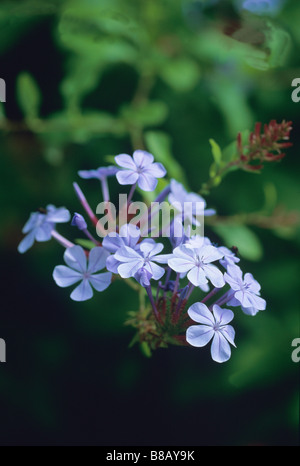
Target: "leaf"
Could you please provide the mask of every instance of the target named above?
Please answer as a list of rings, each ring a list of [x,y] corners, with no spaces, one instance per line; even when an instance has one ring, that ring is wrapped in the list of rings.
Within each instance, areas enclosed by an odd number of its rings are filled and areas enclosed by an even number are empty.
[[[96,245],[92,241],[84,239],[77,239],[76,238],[75,243],[89,250],[93,249],[95,246]]]
[[[214,231],[224,240],[226,246],[230,248],[235,245],[238,248],[240,255],[246,259],[253,261],[258,261],[262,258],[263,254],[263,247],[257,235],[250,229],[244,225],[235,225],[219,225],[213,227]]]
[[[17,81],[17,99],[20,107],[26,119],[34,119],[38,117],[39,113],[39,109],[41,102],[41,94],[40,90],[32,76],[28,72],[23,72],[18,76]]]
[[[168,109],[166,105],[163,101],[151,101],[149,102],[143,102],[136,106],[128,105],[123,106],[121,110],[121,118],[126,121],[129,125],[133,125],[142,128],[144,127],[158,125],[164,122],[166,118],[168,113]]]
[[[192,60],[188,58],[181,58],[179,59],[173,59],[165,62],[160,68],[160,73],[163,80],[171,87],[176,91],[181,92],[186,92],[193,89],[196,85],[200,77],[200,70],[197,64]]]
[[[220,165],[222,158],[222,151],[220,147],[216,142],[214,139],[209,139],[209,144],[210,142],[213,157],[216,164],[216,165]]]

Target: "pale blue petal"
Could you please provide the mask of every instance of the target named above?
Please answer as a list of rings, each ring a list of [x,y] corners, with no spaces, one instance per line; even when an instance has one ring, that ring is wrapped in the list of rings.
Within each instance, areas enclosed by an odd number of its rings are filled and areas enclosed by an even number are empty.
[[[199,257],[201,257],[201,260],[207,264],[218,260],[221,259],[222,259],[223,255],[217,248],[211,245],[207,245],[202,247],[199,253]]]
[[[136,183],[138,181],[139,177],[138,173],[134,172],[136,171],[128,170],[121,170],[117,172],[116,176],[118,181],[120,185],[132,185]]]
[[[145,269],[149,271],[151,274],[154,280],[158,280],[164,275],[165,271],[165,269],[159,266],[153,262],[149,262],[145,265]]]
[[[225,337],[219,332],[215,332],[211,347],[211,353],[212,359],[216,362],[221,363],[225,362],[229,360],[231,356],[231,349],[229,344]]]
[[[206,284],[207,282],[205,275],[205,274],[201,268],[196,266],[195,266],[188,272],[187,276],[188,280],[195,286],[201,286]],[[184,272],[183,269],[182,272]]]
[[[193,325],[195,326],[191,326],[187,329],[186,336],[186,341],[191,345],[195,347],[203,347],[208,344],[213,337],[215,332],[213,330],[211,326],[201,325]]]
[[[231,310],[227,309],[223,309],[219,306],[218,305],[214,305],[213,307],[213,311],[216,323],[220,323],[223,325],[225,325],[232,321],[234,317],[234,313]]]
[[[175,271],[181,273],[185,273],[189,271],[195,267],[195,263],[189,258],[178,258],[174,257],[167,261],[169,262],[168,263],[169,267],[173,269]]]
[[[226,325],[228,326],[223,327],[219,330],[224,337],[226,338],[229,343],[235,347],[236,347],[234,340],[235,338],[235,332],[234,328],[230,325]]]
[[[64,266],[58,266],[54,268],[53,277],[57,285],[61,287],[67,287],[72,285],[76,283],[81,280],[83,278],[82,274],[73,270],[68,267]]]
[[[167,172],[163,165],[160,163],[153,163],[144,169],[144,173],[148,175],[150,175],[156,178],[161,178],[165,176]]]
[[[261,297],[251,293],[248,294],[249,300],[252,303],[251,306],[244,306],[244,303],[243,306],[246,307],[254,307],[258,310],[262,311],[266,309],[266,301],[262,298]]]
[[[154,191],[158,183],[156,178],[149,174],[143,173],[141,173],[138,177],[138,185],[141,190],[148,192],[150,192]]]
[[[79,272],[84,273],[86,272],[87,268],[87,259],[84,251],[82,247],[80,246],[73,246],[73,247],[66,249],[65,253],[64,254],[64,259],[66,263],[69,267],[74,269]]]
[[[112,255],[108,257],[106,261],[106,266],[107,270],[115,274],[118,274],[118,267],[121,263]]]
[[[221,288],[225,286],[225,282],[223,274],[216,266],[209,264],[207,265],[203,265],[202,270],[203,268],[203,271],[206,276],[216,288]]]
[[[135,164],[133,159],[130,155],[126,154],[120,154],[115,157],[115,161],[120,167],[131,170],[136,171],[136,164]]]
[[[88,280],[84,279],[80,284],[79,286],[75,288],[71,295],[71,299],[79,302],[88,300],[92,298],[93,296],[93,291],[91,286]]]
[[[136,251],[133,249],[126,246],[124,246],[118,250],[115,254],[115,258],[120,261],[122,262],[139,261],[143,261],[143,259],[141,255]]]
[[[38,212],[33,212],[35,213],[31,213],[29,219],[24,226],[22,230],[22,233],[26,234],[27,233],[36,227],[39,223],[40,218],[45,217],[45,215]]]
[[[125,238],[121,238],[118,233],[113,233],[115,234],[110,234],[105,237],[102,244],[105,249],[111,253],[115,253],[121,247],[126,245],[125,240]]]
[[[111,282],[112,276],[113,275],[109,272],[104,272],[106,273],[95,274],[91,276],[90,275],[89,281],[92,286],[98,291],[101,292],[108,288]]]
[[[35,231],[36,231],[35,237],[36,241],[41,242],[49,241],[51,239],[52,235],[53,234],[51,234],[54,229],[54,224],[48,223],[49,222],[44,222],[43,224],[38,227]]]
[[[152,164],[154,160],[154,159],[153,155],[148,152],[140,150],[136,150],[133,154],[133,156],[134,162],[137,167],[142,168],[147,167],[147,166]]]
[[[192,305],[188,310],[188,314],[191,319],[196,322],[202,324],[206,325],[211,326],[215,325],[215,321],[214,317],[212,313],[204,303],[197,302]]]
[[[250,293],[239,290],[240,291],[235,292],[234,297],[240,302],[242,306],[248,308],[253,306],[253,304]]]
[[[109,255],[109,251],[108,253],[103,247],[95,247],[90,251],[89,256],[89,262],[87,270],[90,273],[95,273],[103,269],[106,265],[106,261]]]
[[[126,263],[120,264],[118,267],[118,271],[119,275],[123,278],[129,278],[134,276],[138,271],[140,269],[143,267],[143,260],[135,260],[137,261],[133,261]]]
[[[244,277],[244,283],[248,285],[251,291],[252,292],[258,295],[261,289],[261,285],[256,281],[251,273],[246,273]]]
[[[51,210],[47,213],[46,218],[47,222],[58,223],[64,223],[69,222],[71,218],[71,214],[70,213],[66,208],[62,207],[52,210]],[[49,210],[49,206],[47,206],[47,210]]]
[[[34,243],[35,239],[35,235],[36,231],[34,230],[33,230],[27,235],[26,235],[20,243],[18,247],[18,252],[22,254],[26,252],[27,250],[31,248]]]

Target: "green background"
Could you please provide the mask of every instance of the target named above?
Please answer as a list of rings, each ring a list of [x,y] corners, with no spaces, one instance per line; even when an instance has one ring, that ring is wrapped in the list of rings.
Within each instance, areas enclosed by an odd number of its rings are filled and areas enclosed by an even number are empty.
[[[278,17],[260,17],[238,12],[232,2],[161,0],[115,0],[29,1],[0,2],[0,77],[6,80],[7,102],[0,106],[1,278],[0,337],[6,339],[8,363],[0,365],[1,445],[299,445],[299,364],[292,363],[292,339],[300,337],[299,322],[299,107],[291,98],[291,81],[300,75],[300,7],[295,0],[287,1]],[[157,350],[150,359],[143,355],[138,345],[128,348],[134,332],[123,324],[129,312],[137,309],[138,299],[134,292],[119,281],[87,303],[70,302],[68,290],[57,288],[52,278],[53,267],[62,263],[62,248],[53,242],[39,244],[22,256],[17,253],[22,228],[31,212],[50,203],[81,212],[71,184],[79,179],[76,171],[106,165],[117,153],[129,153],[138,148],[147,148],[166,166],[168,173],[196,192],[208,178],[212,157],[209,139],[214,139],[223,148],[234,141],[239,131],[252,130],[256,121],[268,123],[271,119],[293,121],[292,147],[280,164],[268,164],[261,175],[233,172],[207,197],[208,206],[216,208],[219,214],[230,218],[230,222],[205,231],[212,239],[241,249],[241,269],[252,273],[262,285],[262,295],[268,301],[267,310],[252,318],[237,311],[235,321],[237,349],[228,363],[219,366],[210,359],[209,348],[202,349],[173,347]],[[80,184],[93,207],[101,200],[98,182],[80,180]],[[77,233],[67,224],[58,230],[72,240]],[[117,196],[117,185],[111,182],[112,197]]]

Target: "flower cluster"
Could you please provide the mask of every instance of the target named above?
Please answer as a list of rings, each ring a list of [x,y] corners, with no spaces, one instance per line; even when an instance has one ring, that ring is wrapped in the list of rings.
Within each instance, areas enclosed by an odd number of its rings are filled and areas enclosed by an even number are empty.
[[[101,292],[107,289],[116,278],[122,279],[142,296],[148,297],[147,304],[134,314],[129,322],[137,329],[138,340],[147,344],[152,349],[172,344],[202,347],[211,342],[211,354],[214,361],[221,363],[227,361],[231,355],[231,346],[235,347],[235,331],[229,323],[235,318],[232,308],[240,307],[244,314],[253,316],[266,308],[266,302],[260,295],[260,285],[249,272],[244,275],[239,265],[240,260],[235,251],[212,243],[209,238],[194,232],[192,227],[202,225],[204,216],[215,214],[214,209],[206,209],[206,203],[200,195],[187,192],[183,185],[175,180],[163,181],[161,191],[156,193],[156,210],[163,202],[175,208],[174,215],[169,217],[162,230],[170,232],[168,236],[151,236],[152,228],[142,230],[143,218],[129,219],[121,225],[114,221],[115,229],[106,231],[104,238],[95,237],[89,230],[87,222],[82,214],[74,213],[72,220],[68,210],[50,205],[45,209],[32,214],[22,231],[27,235],[18,246],[21,254],[31,247],[34,241],[46,241],[53,237],[65,248],[64,257],[65,265],[56,266],[52,276],[59,287],[74,287],[70,298],[75,301],[84,301],[93,297],[94,291]],[[121,186],[131,185],[125,209],[129,213],[137,186],[142,191],[156,191],[159,179],[165,177],[166,171],[162,164],[154,162],[154,157],[147,152],[139,150],[132,155],[122,154],[115,157],[116,166],[78,172],[82,179],[97,179],[101,182],[103,200],[109,211],[108,216],[113,214],[113,209],[109,208],[110,200],[108,177],[114,177]],[[85,241],[72,242],[56,232],[56,224],[71,221],[73,227],[86,236]],[[88,203],[78,184],[74,183],[75,192],[93,227],[97,225],[98,218]],[[152,218],[158,213],[147,206],[146,219]],[[266,133],[273,142],[275,127],[271,126]],[[192,298],[196,291],[201,300],[193,303]],[[199,216],[197,204],[201,204],[203,216]]]

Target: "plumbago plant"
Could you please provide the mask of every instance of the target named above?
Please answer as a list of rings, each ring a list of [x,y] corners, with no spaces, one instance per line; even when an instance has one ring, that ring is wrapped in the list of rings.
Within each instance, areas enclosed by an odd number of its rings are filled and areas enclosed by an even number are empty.
[[[75,301],[91,300],[95,292],[102,292],[110,286],[118,286],[117,281],[122,279],[138,294],[140,306],[136,312],[131,312],[126,323],[137,330],[132,343],[139,342],[147,352],[172,344],[199,348],[211,343],[211,355],[213,360],[219,363],[227,362],[231,356],[231,347],[235,347],[235,330],[231,324],[234,318],[234,311],[240,309],[246,316],[253,316],[266,309],[266,302],[260,295],[261,286],[249,271],[242,270],[236,248],[231,249],[212,243],[209,237],[203,235],[204,217],[214,215],[215,211],[206,207],[206,202],[200,194],[188,192],[182,184],[171,178],[150,205],[133,201],[137,186],[143,192],[155,192],[159,179],[166,177],[167,173],[163,165],[154,161],[153,155],[143,150],[136,150],[132,155],[120,154],[115,157],[115,165],[78,172],[82,179],[98,179],[101,183],[103,200],[94,213],[78,184],[74,183],[75,192],[87,216],[96,230],[97,235],[92,234],[83,215],[76,213],[72,216],[66,208],[50,205],[31,214],[23,229],[25,235],[18,248],[20,253],[26,252],[35,241],[42,242],[54,238],[65,248],[64,259],[65,265],[56,266],[52,276],[59,287],[73,287],[70,298]],[[215,142],[211,141],[215,161],[210,172],[210,180],[204,184],[200,193],[209,193],[210,189],[219,184],[225,175],[234,168],[254,172],[261,171],[265,162],[276,162],[284,157],[283,149],[290,146],[291,122],[278,123],[272,121],[262,129],[261,124],[256,124],[255,131],[246,136],[238,134],[233,157],[227,162],[222,161],[221,150]],[[69,222],[87,237],[76,245],[58,233],[56,224]],[[115,178],[120,186],[131,186],[129,195],[120,194],[118,208],[111,203],[108,182],[108,178]],[[199,289],[203,297],[198,301],[193,300],[193,291]],[[105,214],[100,220],[96,214]]]

